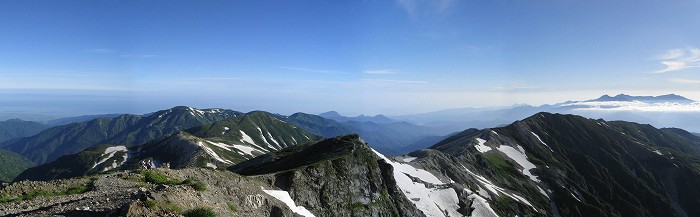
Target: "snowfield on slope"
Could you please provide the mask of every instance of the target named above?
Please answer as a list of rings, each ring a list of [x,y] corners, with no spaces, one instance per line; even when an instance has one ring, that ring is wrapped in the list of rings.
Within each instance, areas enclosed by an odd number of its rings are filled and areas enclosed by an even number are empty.
[[[473,208],[474,209],[471,214],[472,217],[498,217],[497,213],[491,208],[487,200],[481,196],[467,189],[463,190],[466,191],[468,195],[468,199],[472,200],[471,208]]]
[[[392,161],[372,148],[374,153],[394,168],[393,174],[398,186],[409,200],[420,210],[427,216],[443,217],[446,216],[463,216],[457,211],[459,204],[458,196],[455,190],[449,187],[445,187],[445,183],[441,181],[435,176],[426,170],[418,169],[407,164]],[[435,187],[427,187],[425,183],[436,185]],[[412,178],[418,179],[423,182],[414,182]]]
[[[468,169],[462,165],[463,168],[467,173],[476,178],[480,185],[479,194],[480,196],[490,198],[488,194],[490,192],[497,196],[502,194],[514,200],[522,203],[531,207],[537,212],[539,212],[528,200],[518,195],[511,193],[507,190],[494,184],[489,180],[484,177],[472,172]],[[483,186],[488,192],[487,192],[480,188]]]
[[[118,152],[128,152],[126,146],[116,146],[114,147],[110,147],[106,148],[105,152],[101,155],[102,159],[93,165],[92,168],[93,169],[98,165],[99,165],[105,162],[109,159],[113,157]],[[116,161],[112,163],[113,164],[109,167],[104,168],[103,171],[107,171],[107,170],[115,168],[125,163],[128,158],[128,154],[126,154],[123,161],[119,164],[116,163]],[[107,158],[103,156],[108,155]]]
[[[281,201],[287,205],[293,212],[306,217],[316,217],[311,212],[304,207],[302,206],[297,206],[287,191],[277,190],[267,190],[263,189],[264,192],[273,197]]]
[[[504,145],[500,145],[495,149],[506,155],[506,156],[514,161],[523,168],[521,172],[532,180],[536,182],[540,182],[539,178],[531,173],[530,170],[536,168],[536,166],[528,160],[524,150],[521,146],[516,144],[516,148],[510,146]],[[494,150],[491,146],[484,145],[488,141],[480,138],[474,139],[479,143],[474,146],[478,152],[483,153]]]
[[[554,152],[552,148],[547,144],[543,141],[542,140],[536,133],[532,132],[530,133],[535,136],[540,143],[544,145],[552,152]]]

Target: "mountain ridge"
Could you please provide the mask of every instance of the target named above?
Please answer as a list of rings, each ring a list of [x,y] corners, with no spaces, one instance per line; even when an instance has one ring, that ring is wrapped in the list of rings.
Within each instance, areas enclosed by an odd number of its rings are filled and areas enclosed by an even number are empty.
[[[173,108],[156,112],[149,116],[142,116],[125,114],[111,119],[107,118],[94,119],[87,122],[75,123],[49,128],[36,135],[12,140],[0,143],[0,147],[16,152],[39,164],[50,162],[65,154],[73,154],[90,147],[102,144],[118,144],[130,146],[141,144],[160,137],[169,135],[177,131],[228,118],[237,116],[243,113],[230,110],[216,109],[207,109],[201,110],[183,106]]]
[[[584,210],[583,216],[645,215],[660,216],[696,216],[700,211],[693,204],[699,194],[693,190],[688,191],[693,182],[700,182],[699,155],[673,150],[680,147],[694,149],[693,145],[673,134],[655,129],[666,136],[641,137],[635,133],[643,130],[651,126],[622,122],[610,122],[588,119],[579,116],[538,113],[530,117],[514,123],[505,127],[480,130],[473,129],[464,131],[431,147],[465,160],[475,161],[494,182],[512,189],[544,189],[552,191],[554,197],[559,198],[555,205],[558,212],[565,216],[573,216]],[[521,169],[509,172],[510,165]],[[623,204],[616,203],[620,200],[629,201]]]

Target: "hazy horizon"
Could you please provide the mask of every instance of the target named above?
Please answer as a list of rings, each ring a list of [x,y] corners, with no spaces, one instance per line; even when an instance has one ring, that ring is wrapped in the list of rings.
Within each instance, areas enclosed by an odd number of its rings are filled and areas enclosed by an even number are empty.
[[[284,114],[297,112],[318,113],[333,110],[345,115],[400,115],[469,107],[497,107],[517,104],[542,105],[574,100],[593,99],[605,94],[660,95],[673,93],[700,100],[700,15],[696,12],[700,2],[684,1],[662,2],[617,1],[497,2],[399,0],[395,1],[314,1],[298,2],[256,1],[252,2],[210,1],[205,3],[192,1],[0,1],[0,59],[0,113],[19,113],[67,116],[112,113],[130,113],[141,114],[180,105],[202,108],[218,107],[242,111],[261,110]]]

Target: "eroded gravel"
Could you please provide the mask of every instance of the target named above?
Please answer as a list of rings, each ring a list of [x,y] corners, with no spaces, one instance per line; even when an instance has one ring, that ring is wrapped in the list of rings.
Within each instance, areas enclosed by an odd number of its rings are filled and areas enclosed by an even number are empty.
[[[207,207],[221,216],[295,216],[284,204],[264,193],[262,189],[273,189],[268,185],[258,180],[242,176],[226,171],[218,171],[200,168],[178,170],[162,169],[155,169],[156,172],[181,180],[189,178],[202,181],[208,188],[203,191],[197,191],[190,185],[155,185],[141,181],[141,175],[137,172],[121,172],[90,177],[42,182],[25,181],[15,183],[2,187],[0,194],[6,197],[14,197],[37,190],[54,191],[60,191],[73,186],[89,183],[93,183],[93,187],[90,191],[80,194],[56,196],[40,196],[30,200],[0,203],[0,216],[179,216],[184,211],[197,207]],[[150,206],[146,205],[145,200],[151,202]]]

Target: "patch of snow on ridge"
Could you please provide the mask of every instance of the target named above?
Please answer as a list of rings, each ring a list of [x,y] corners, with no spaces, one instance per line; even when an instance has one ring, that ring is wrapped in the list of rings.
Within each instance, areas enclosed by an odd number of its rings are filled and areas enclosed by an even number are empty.
[[[213,169],[217,169],[217,166],[215,164],[208,162],[206,163],[206,167],[208,167]]]
[[[244,142],[246,142],[250,144],[255,144],[254,140],[244,132],[241,130],[238,131],[241,133],[242,137],[241,141]]]
[[[121,152],[126,152],[128,151],[126,147],[127,146],[113,146],[115,147],[110,147],[106,148],[105,152],[101,155],[103,158],[98,162],[93,165],[92,168],[93,169],[98,165],[103,163],[107,161],[109,159],[113,157],[116,153],[116,152],[123,151]],[[103,156],[107,155],[109,156],[105,157]]]
[[[258,130],[260,134],[260,138],[266,143],[269,145],[270,145],[265,138],[263,134],[263,132],[260,127],[257,127],[257,131]]]
[[[550,148],[552,147],[550,147],[544,142],[542,140],[538,135],[533,132],[530,133],[535,136],[539,141],[541,143],[547,147],[551,152],[555,152]]]
[[[537,186],[539,192],[548,198],[550,198],[546,192],[546,191],[541,188],[542,187]]]
[[[279,142],[271,135],[269,131],[266,132],[271,141],[278,146],[280,148],[282,148]]]
[[[218,147],[224,149],[228,151],[232,151],[231,150],[230,148],[234,146],[232,146],[227,144],[214,142],[210,141],[205,141],[208,143]]]
[[[407,164],[392,161],[372,148],[374,153],[394,168],[393,174],[398,186],[406,197],[420,210],[427,216],[463,216],[457,210],[459,201],[458,196],[455,190],[444,185],[448,184],[443,182],[426,170],[418,169]],[[433,187],[427,187],[425,183],[437,185]],[[421,180],[423,182],[414,182],[412,178]]]
[[[471,213],[471,216],[478,217],[498,217],[497,213],[491,208],[487,200],[479,195],[474,193],[467,189],[463,189],[467,192],[468,195],[467,198],[473,201],[471,205],[471,209],[472,207],[473,209]]]
[[[539,212],[528,200],[522,197],[512,193],[510,193],[505,189],[495,185],[489,180],[484,177],[472,172],[468,169],[466,167],[462,166],[467,172],[467,173],[476,178],[480,185],[479,188],[479,193],[482,197],[486,197],[491,198],[486,191],[485,193],[481,187],[482,186],[492,193],[498,196],[502,194],[514,200],[522,203],[531,207],[537,212]]]
[[[658,155],[665,155],[659,150],[654,150],[653,152],[657,154]]]
[[[218,156],[219,155],[210,148],[206,146],[205,146],[203,142],[199,141],[198,143],[197,141],[197,145],[201,147],[205,152],[216,160],[227,164],[233,164],[233,162],[229,160],[224,159]]]
[[[296,204],[287,191],[277,190],[267,190],[263,189],[264,192],[269,195],[281,201],[287,205],[293,212],[306,217],[316,217],[311,212],[304,207],[302,206],[296,206]]]
[[[536,168],[536,166],[527,160],[527,157],[524,150],[520,145],[516,145],[517,149],[510,146],[502,145],[497,148],[497,150],[505,154],[512,159],[523,168],[521,172],[532,180],[536,182],[540,182],[539,178],[531,173],[530,170]]]
[[[233,145],[235,149],[236,149],[246,154],[252,156],[256,156],[251,152],[255,151],[259,151],[257,152],[265,153],[252,147],[241,145]]]
[[[492,150],[492,148],[483,144],[487,143],[486,142],[486,140],[480,138],[476,138],[476,140],[478,143],[479,144],[473,146],[479,151],[479,152],[484,153]]]

